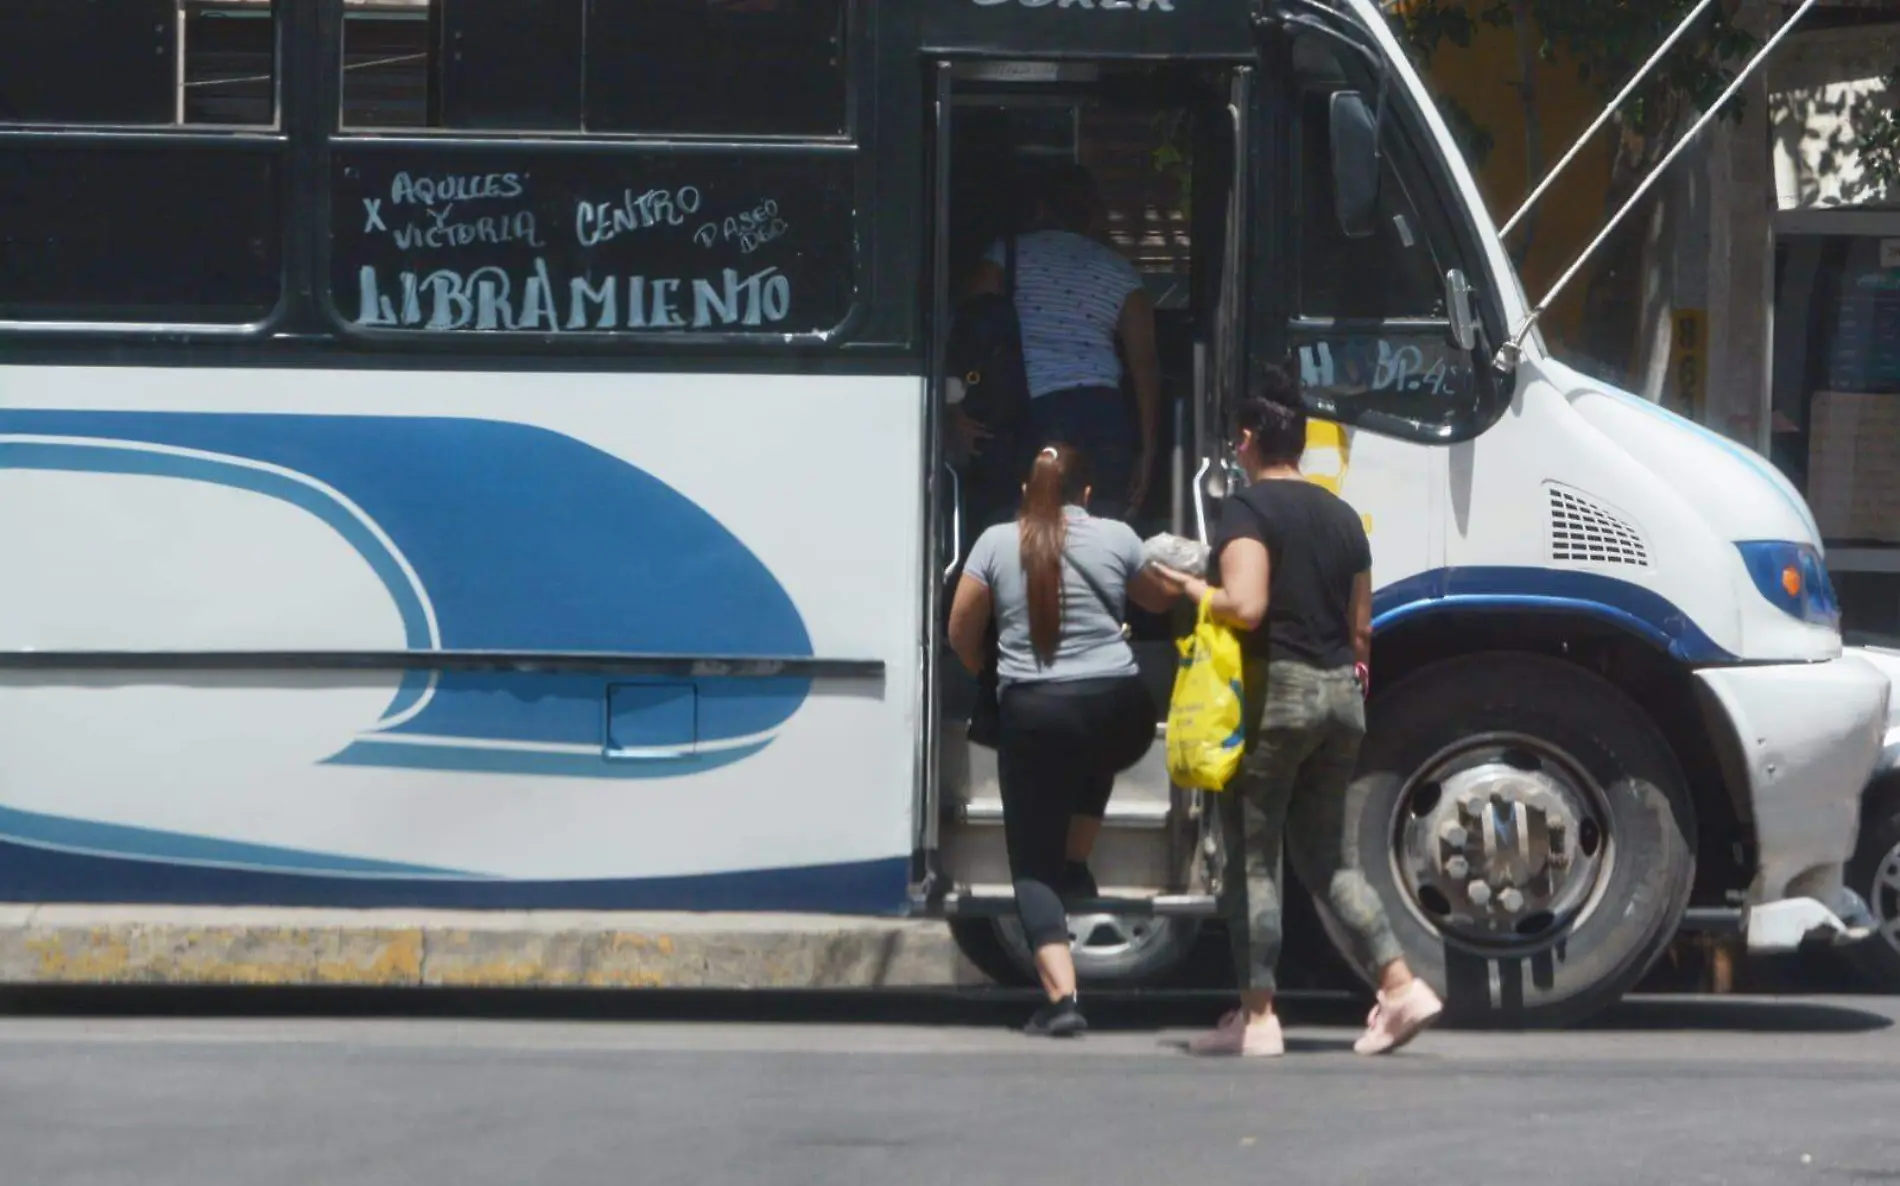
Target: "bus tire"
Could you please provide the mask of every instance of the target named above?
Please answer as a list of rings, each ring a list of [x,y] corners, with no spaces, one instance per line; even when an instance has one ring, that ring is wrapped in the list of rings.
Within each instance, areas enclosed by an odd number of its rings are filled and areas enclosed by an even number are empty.
[[[1200,931],[1198,920],[1172,917],[1118,916],[1090,914],[1069,916],[1078,983],[1100,988],[1148,986],[1167,981],[1184,963],[1196,946]],[[1039,983],[1031,951],[1019,923],[1013,917],[953,919],[950,924],[952,936],[966,959],[988,978],[1000,985],[1018,987]]]
[[[1847,869],[1847,884],[1865,899],[1877,922],[1874,935],[1846,949],[1848,956],[1870,988],[1883,992],[1900,992],[1900,777],[1889,777],[1868,792],[1856,854]]]
[[[950,918],[948,924],[951,936],[964,958],[980,973],[995,984],[1007,987],[1021,987],[1036,983],[1033,967],[1025,968],[1018,963],[1005,946],[996,920],[984,917]]]
[[[1367,736],[1346,807],[1348,835],[1356,835],[1361,867],[1382,900],[1408,964],[1446,999],[1448,1020],[1480,1027],[1538,1028],[1571,1025],[1610,1006],[1635,984],[1665,951],[1687,906],[1694,876],[1696,827],[1693,806],[1673,750],[1646,714],[1615,686],[1578,666],[1532,654],[1499,651],[1434,664],[1400,681],[1369,704]],[[1456,880],[1468,871],[1451,858],[1416,855],[1484,853],[1482,830],[1454,851],[1443,837],[1471,837],[1457,820],[1503,818],[1492,812],[1468,815],[1471,804],[1503,804],[1536,847],[1537,828],[1514,803],[1542,804],[1531,814],[1569,826],[1569,872],[1560,891],[1533,875],[1505,870],[1507,889],[1523,883],[1512,915],[1500,890]],[[1368,983],[1375,971],[1355,959],[1344,931],[1322,898],[1315,903],[1335,947]],[[1475,895],[1494,899],[1486,916]],[[1499,851],[1526,852],[1513,842]]]

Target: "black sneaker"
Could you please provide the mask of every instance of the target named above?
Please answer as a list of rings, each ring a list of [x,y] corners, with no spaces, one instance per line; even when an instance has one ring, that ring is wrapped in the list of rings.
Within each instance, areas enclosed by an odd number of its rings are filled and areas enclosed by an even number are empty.
[[[1024,1031],[1027,1035],[1057,1038],[1065,1038],[1079,1036],[1087,1030],[1087,1022],[1080,1010],[1077,996],[1071,995],[1060,1000],[1047,1003],[1035,1013],[1024,1027]]]

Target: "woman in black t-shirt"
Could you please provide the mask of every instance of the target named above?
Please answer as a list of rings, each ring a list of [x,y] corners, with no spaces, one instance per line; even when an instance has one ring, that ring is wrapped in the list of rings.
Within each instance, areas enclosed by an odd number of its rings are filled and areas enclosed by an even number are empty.
[[[1280,851],[1283,843],[1307,887],[1326,894],[1333,914],[1351,933],[1367,966],[1379,970],[1380,998],[1355,1049],[1364,1054],[1386,1053],[1409,1042],[1443,1010],[1438,996],[1406,966],[1380,900],[1357,865],[1356,837],[1347,834],[1343,805],[1365,730],[1363,700],[1370,646],[1370,549],[1360,517],[1346,502],[1302,477],[1299,467],[1307,436],[1306,416],[1291,381],[1278,372],[1266,383],[1268,398],[1250,398],[1240,410],[1238,455],[1252,482],[1227,500],[1215,542],[1211,611],[1215,618],[1244,633],[1250,725],[1249,749],[1233,784],[1219,796],[1228,854],[1244,854],[1244,878],[1230,866],[1222,901],[1233,943],[1243,1006],[1189,1048],[1196,1054],[1273,1056],[1284,1052],[1284,1038],[1273,1010],[1274,971],[1281,945]],[[1196,603],[1211,592],[1208,582],[1168,573]]]

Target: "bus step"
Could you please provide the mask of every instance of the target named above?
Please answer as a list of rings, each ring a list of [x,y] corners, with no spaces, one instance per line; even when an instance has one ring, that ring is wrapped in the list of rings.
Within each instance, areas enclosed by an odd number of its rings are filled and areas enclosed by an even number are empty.
[[[1168,827],[1172,806],[1167,800],[1133,801],[1118,802],[1110,800],[1103,826],[1124,830],[1162,830]],[[1001,826],[1003,822],[1003,806],[999,798],[979,798],[954,806],[954,818],[961,823],[985,826]]]
[[[1095,914],[1146,917],[1156,916],[1209,918],[1218,916],[1218,901],[1214,896],[1203,894],[1161,894],[1141,897],[1109,897],[1064,900],[1065,909],[1070,915]],[[978,892],[958,891],[947,894],[943,900],[943,911],[948,917],[990,917],[1014,914],[1016,907],[1013,893],[1005,889]]]
[[[1685,911],[1678,929],[1680,933],[1728,936],[1742,935],[1745,930],[1744,913],[1740,907],[1694,907]]]

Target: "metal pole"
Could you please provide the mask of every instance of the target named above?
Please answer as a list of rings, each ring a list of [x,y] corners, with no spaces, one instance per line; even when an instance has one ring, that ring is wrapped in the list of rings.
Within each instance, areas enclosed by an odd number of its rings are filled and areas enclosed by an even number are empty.
[[[1178,536],[1184,535],[1186,527],[1188,399],[1176,399],[1173,408],[1172,427],[1174,442],[1170,455],[1170,532]],[[1189,398],[1200,398],[1198,392]],[[1197,375],[1201,369],[1196,366]]]
[[[1649,174],[1630,197],[1528,315],[1501,354],[1501,361],[1514,360],[1534,326],[1556,298],[1561,294],[1667,170],[1748,81],[1754,72],[1793,30],[1819,0],[1803,0],[1801,6],[1768,40],[1759,51],[1735,77],[1717,100],[1711,105]]]
[[[1714,4],[1716,0],[1702,0],[1695,9],[1684,19],[1646,62],[1639,69],[1590,126],[1576,140],[1568,152],[1550,171],[1500,230],[1500,237],[1507,237],[1522,221],[1554,184],[1567,167],[1583,152],[1593,138],[1630,97],[1671,49],[1684,37],[1691,26]]]
[[[183,2],[174,5],[175,43],[174,75],[175,79],[175,101],[174,122],[178,127],[187,124],[188,102],[187,98],[189,77],[187,67],[188,43],[188,14]]]

